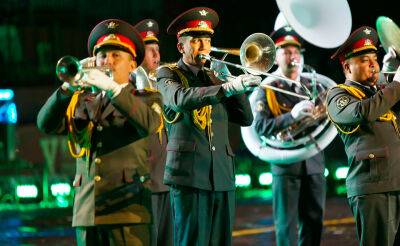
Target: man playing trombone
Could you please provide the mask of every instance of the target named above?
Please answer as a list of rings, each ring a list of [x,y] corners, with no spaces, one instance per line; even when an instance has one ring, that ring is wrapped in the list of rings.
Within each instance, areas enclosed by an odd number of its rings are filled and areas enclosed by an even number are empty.
[[[142,141],[148,134],[154,133],[160,128],[160,117],[150,106],[146,105],[129,81],[129,75],[144,59],[144,45],[139,33],[128,23],[115,19],[109,19],[101,22],[94,27],[88,39],[88,48],[90,56],[95,56],[97,66],[106,66],[112,71],[113,79],[97,69],[90,69],[83,77],[79,85],[74,81],[65,83],[54,92],[41,109],[37,118],[38,129],[50,134],[67,134],[69,147],[72,156],[76,158],[76,175],[73,183],[75,194],[72,225],[76,227],[77,245],[150,245],[151,199],[147,150],[147,144]],[[89,90],[82,90],[80,86],[96,87],[100,91],[94,93]]]
[[[174,217],[174,245],[231,245],[235,210],[235,182],[233,154],[228,137],[228,120],[243,126],[251,125],[253,119],[248,101],[243,93],[262,82],[260,77],[251,75],[242,75],[225,84],[215,77],[212,72],[205,71],[204,66],[205,60],[198,55],[208,55],[211,50],[211,38],[219,19],[217,14],[213,9],[200,7],[188,10],[180,15],[169,25],[167,32],[178,37],[177,49],[183,55],[177,64],[160,68],[157,74],[157,86],[163,96],[164,108],[168,132],[167,158],[164,179],[164,183],[170,186],[172,212]]]
[[[325,184],[323,156],[320,152],[315,156],[306,160],[293,163],[277,164],[271,164],[271,169],[273,176],[272,188],[273,192],[273,214],[275,226],[275,232],[277,245],[296,245],[297,225],[299,221],[298,227],[299,245],[319,245],[323,226],[323,215],[325,200]],[[253,110],[255,110],[254,128],[258,135],[268,138],[275,135],[280,131],[287,128],[295,123],[301,124],[301,120],[312,115],[314,108],[313,102],[268,89],[260,88],[254,93],[257,93]],[[291,92],[302,93],[301,87],[289,80],[300,82],[308,87],[311,83],[301,76],[302,56],[301,51],[302,41],[299,35],[289,26],[285,26],[270,34],[276,46],[276,63],[279,67],[274,73],[290,80],[279,79],[271,80],[271,85]]]

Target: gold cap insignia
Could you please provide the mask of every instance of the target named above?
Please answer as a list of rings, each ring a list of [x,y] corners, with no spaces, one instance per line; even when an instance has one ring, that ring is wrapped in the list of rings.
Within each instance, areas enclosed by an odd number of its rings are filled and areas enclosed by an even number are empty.
[[[371,31],[370,29],[366,28],[362,31],[367,35],[370,35]]]
[[[290,26],[286,26],[285,28],[284,26],[284,30],[288,32],[293,30],[292,29]]]
[[[210,28],[209,27],[205,21],[201,21],[198,23],[198,27],[206,28]]]
[[[151,27],[155,24],[151,21],[150,21],[149,22],[148,21],[146,25],[148,26],[146,27]]]
[[[120,40],[117,36],[113,34],[110,34],[106,37],[105,37],[103,41],[112,40],[116,40],[120,41]]]
[[[294,37],[291,35],[286,35],[284,39],[285,40],[294,40]]]
[[[366,39],[364,43],[364,46],[368,46],[372,45],[372,41],[370,39]]]
[[[205,16],[209,13],[207,11],[203,9],[204,10],[199,11],[199,13],[201,16]]]
[[[154,32],[150,31],[147,31],[146,33],[146,37],[151,36],[155,36]]]
[[[109,22],[107,27],[110,29],[114,29],[114,28],[118,27],[119,24],[114,22],[115,21],[110,21],[112,22]]]

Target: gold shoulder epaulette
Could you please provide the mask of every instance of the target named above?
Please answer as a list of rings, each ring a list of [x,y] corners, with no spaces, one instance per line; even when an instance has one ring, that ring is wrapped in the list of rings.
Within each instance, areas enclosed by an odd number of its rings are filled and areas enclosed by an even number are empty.
[[[176,62],[174,63],[166,63],[162,65],[160,65],[157,69],[157,70],[162,68],[166,67],[172,70],[174,70],[178,68],[178,66]]]

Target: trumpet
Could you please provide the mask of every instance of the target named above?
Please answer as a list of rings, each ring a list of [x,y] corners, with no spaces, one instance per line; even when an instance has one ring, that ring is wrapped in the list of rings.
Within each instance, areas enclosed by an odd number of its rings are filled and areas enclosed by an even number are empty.
[[[261,33],[254,33],[246,38],[239,49],[214,48],[210,49],[215,52],[220,52],[235,55],[239,54],[241,63],[241,65],[218,59],[208,55],[200,54],[198,58],[208,60],[212,62],[218,62],[241,69],[246,73],[250,73],[256,75],[262,75],[274,77],[283,80],[289,81],[296,84],[304,89],[304,86],[300,82],[293,80],[274,74],[268,73],[274,64],[276,52],[274,43],[268,35]],[[261,83],[260,86],[264,88],[268,88],[277,91],[304,99],[310,99],[311,96],[308,90],[305,90],[307,96],[278,88],[267,84],[268,83]],[[231,75],[227,75],[231,77],[236,77]]]
[[[56,67],[56,74],[59,80],[71,84],[76,84],[82,88],[86,88],[88,87],[82,80],[85,74],[92,69],[97,69],[102,71],[106,73],[106,75],[112,78],[112,72],[109,66],[95,66],[95,57],[90,57],[80,61],[76,58],[72,56],[64,56],[58,60]],[[92,92],[98,91],[98,89],[92,86],[91,88]]]

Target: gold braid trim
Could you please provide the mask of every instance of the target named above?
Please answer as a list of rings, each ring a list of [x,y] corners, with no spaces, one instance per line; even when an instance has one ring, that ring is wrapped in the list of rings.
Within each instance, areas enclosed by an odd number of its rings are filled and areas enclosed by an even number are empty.
[[[78,102],[78,96],[84,91],[76,91],[73,95],[70,102],[66,112],[67,119],[68,135],[68,145],[70,153],[73,158],[80,158],[86,154],[86,158],[90,156],[91,137],[94,124],[91,120],[86,127],[80,131],[76,128],[74,121],[74,117],[76,106]],[[75,145],[79,145],[81,148],[78,154]]]
[[[278,103],[275,92],[271,89],[267,89],[269,88],[265,89],[266,98],[267,100],[268,106],[270,110],[275,117],[281,115],[283,110],[287,112],[291,110],[290,109],[283,106]]]
[[[201,107],[203,108],[193,110],[192,113],[193,121],[196,126],[201,129],[204,130],[206,126],[211,126],[211,115],[212,109],[211,105],[208,105],[208,106]],[[189,84],[187,79],[183,74],[182,72],[177,69],[173,70],[177,73],[182,83],[185,88],[189,88]],[[210,127],[208,129],[210,132]],[[177,119],[177,116],[174,118]]]
[[[340,84],[336,86],[340,88],[341,88],[347,91],[347,92],[360,100],[361,100],[365,97],[365,93],[359,89],[355,87],[349,86],[344,84]],[[400,136],[400,132],[396,121],[397,118],[392,111],[390,111],[377,118],[381,121],[387,122],[391,121],[398,135]],[[352,130],[350,131],[345,131],[341,128],[332,120],[328,112],[328,117],[332,123],[336,126],[338,130],[344,134],[348,135],[353,133],[359,129],[360,125],[360,124]]]

